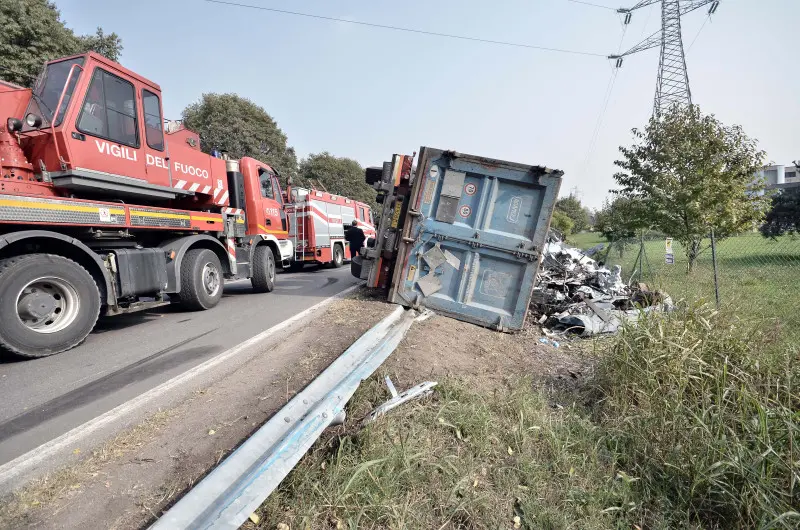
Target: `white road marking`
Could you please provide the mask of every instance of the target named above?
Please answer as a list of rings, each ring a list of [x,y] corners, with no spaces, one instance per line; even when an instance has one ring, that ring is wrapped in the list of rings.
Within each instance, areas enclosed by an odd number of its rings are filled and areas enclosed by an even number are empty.
[[[0,467],[0,486],[33,469],[62,451],[70,450],[94,432],[132,413],[171,390],[190,381],[200,375],[223,363],[281,331],[360,287],[364,282],[360,282],[312,306],[282,322],[227,350],[197,366],[89,421],[1,466]]]

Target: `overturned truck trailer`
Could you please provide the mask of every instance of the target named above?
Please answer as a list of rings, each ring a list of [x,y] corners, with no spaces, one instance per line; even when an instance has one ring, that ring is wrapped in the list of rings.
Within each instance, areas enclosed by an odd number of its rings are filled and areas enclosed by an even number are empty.
[[[396,155],[381,168],[369,168],[365,179],[379,191],[378,201],[384,203],[375,238],[368,240],[363,256],[355,258],[350,269],[354,275],[366,280],[369,287],[388,288],[390,301],[410,307],[426,307],[458,319],[501,330],[521,329],[524,323],[563,173],[557,170],[424,147],[420,151],[416,169],[412,169],[413,155]]]

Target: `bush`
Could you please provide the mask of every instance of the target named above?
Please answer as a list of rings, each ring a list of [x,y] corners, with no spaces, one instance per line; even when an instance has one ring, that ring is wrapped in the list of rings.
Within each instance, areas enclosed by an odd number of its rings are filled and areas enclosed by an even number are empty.
[[[553,212],[551,225],[554,229],[558,231],[565,237],[571,234],[574,226],[573,220],[567,215],[559,210],[556,210]]]
[[[702,307],[690,307],[667,316],[649,316],[622,331],[598,368],[598,383],[604,399],[598,413],[621,467],[638,481],[639,510],[646,527],[763,528],[796,528],[800,521],[800,423],[798,388],[800,366],[796,349],[784,347],[776,329]]]

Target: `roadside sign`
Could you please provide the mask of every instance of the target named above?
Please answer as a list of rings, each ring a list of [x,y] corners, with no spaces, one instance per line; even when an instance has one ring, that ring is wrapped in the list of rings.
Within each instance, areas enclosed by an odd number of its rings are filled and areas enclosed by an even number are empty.
[[[666,238],[665,243],[665,250],[666,254],[673,254],[673,239],[671,238]]]
[[[674,254],[670,253],[667,253],[665,256],[665,263],[669,265],[675,264],[674,263]]]

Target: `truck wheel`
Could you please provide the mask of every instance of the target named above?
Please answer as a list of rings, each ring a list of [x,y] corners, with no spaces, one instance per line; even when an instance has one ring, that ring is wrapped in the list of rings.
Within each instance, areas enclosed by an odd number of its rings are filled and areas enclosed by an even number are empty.
[[[92,330],[98,318],[101,304],[100,294],[94,279],[81,265],[64,257],[48,254],[30,254],[22,256],[0,260],[0,306],[0,346],[16,355],[27,358],[46,357],[69,349],[81,343]]]
[[[256,247],[254,252],[251,282],[255,292],[262,293],[272,292],[274,290],[275,278],[275,262],[274,255],[271,248],[268,245],[264,244]]]
[[[333,259],[330,265],[334,268],[339,268],[343,265],[344,259],[344,253],[342,245],[334,245],[333,250]]]
[[[190,310],[205,310],[210,309],[217,305],[223,294],[223,281],[222,270],[219,258],[214,252],[208,249],[190,249],[185,255],[181,264],[181,281],[179,297],[182,306]]]

